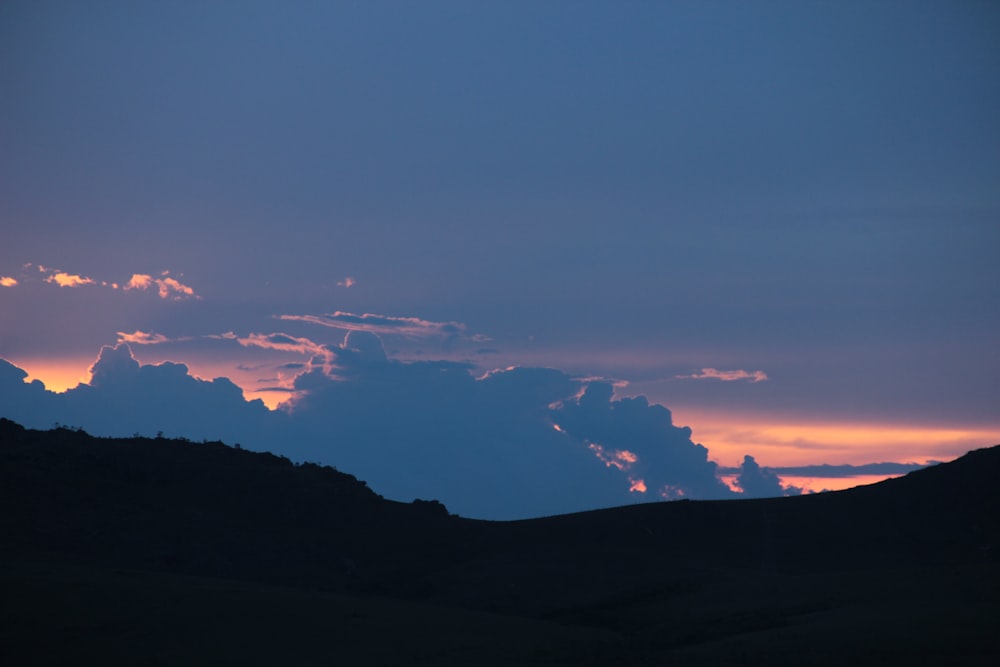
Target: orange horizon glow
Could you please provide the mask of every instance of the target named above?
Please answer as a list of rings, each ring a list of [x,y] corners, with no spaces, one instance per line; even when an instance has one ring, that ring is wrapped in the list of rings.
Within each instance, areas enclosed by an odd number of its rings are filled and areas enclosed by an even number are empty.
[[[830,477],[779,475],[783,487],[792,487],[801,488],[804,494],[845,490],[851,488],[873,484],[890,479],[903,476],[902,474],[892,474],[888,475],[860,475],[840,477]],[[734,483],[739,475],[720,475],[720,479],[733,491],[738,493],[742,490]]]
[[[820,461],[829,465],[874,463],[888,461],[924,464],[933,461],[950,461],[971,450],[1000,443],[1000,424],[992,427],[966,428],[943,425],[916,426],[909,424],[850,421],[829,422],[814,418],[797,420],[787,415],[735,415],[719,411],[685,409],[673,411],[675,424],[688,426],[693,430],[692,439],[708,448],[710,458],[727,467],[738,467],[744,455],[751,454],[762,467],[776,467],[810,465]]]
[[[10,359],[8,361],[28,373],[25,382],[41,381],[47,390],[57,393],[62,393],[83,383],[89,383],[90,379],[89,369],[95,360],[93,356],[85,359],[59,360],[31,359],[22,361]]]

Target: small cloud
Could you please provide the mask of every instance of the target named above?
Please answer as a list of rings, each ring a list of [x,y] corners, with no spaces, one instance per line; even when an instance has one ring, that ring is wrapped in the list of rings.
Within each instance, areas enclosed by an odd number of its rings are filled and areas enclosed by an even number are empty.
[[[96,283],[93,279],[79,275],[59,271],[48,276],[45,280],[45,282],[59,285],[61,287],[75,287]]]
[[[740,469],[740,473],[735,481],[736,486],[740,488],[744,497],[754,498],[775,497],[802,494],[802,489],[792,486],[784,486],[780,477],[771,468],[762,468],[751,455],[746,455]]]
[[[135,289],[144,290],[149,288],[153,283],[153,276],[146,274],[134,274],[124,288],[124,289],[129,290]]]
[[[334,313],[317,315],[278,315],[278,320],[303,321],[349,331],[362,331],[378,334],[397,334],[418,337],[452,337],[462,335],[466,328],[464,324],[452,321],[446,322],[438,322],[412,317],[396,317],[366,313],[358,314],[340,311]]]
[[[44,276],[44,282],[62,287],[77,287],[85,285],[93,285],[111,289],[128,291],[133,290],[145,291],[155,289],[161,299],[181,300],[190,298],[199,299],[193,288],[170,276],[170,271],[163,271],[158,278],[150,274],[136,273],[126,282],[93,279],[85,275],[71,273],[43,265],[29,262],[23,265],[24,269],[34,268]],[[12,277],[0,277],[0,286],[11,287],[17,285],[22,281]],[[22,274],[22,280],[33,280],[29,275]]]
[[[170,342],[172,340],[163,335],[151,332],[144,332],[137,330],[131,334],[123,332],[117,332],[118,340],[118,344],[124,343],[146,345],[157,344]]]
[[[251,347],[312,355],[328,355],[328,351],[322,346],[306,338],[293,337],[282,333],[268,334],[251,333],[247,336],[236,338],[237,342],[244,347]]]
[[[191,287],[169,276],[169,272],[164,271],[161,275],[162,277],[156,278],[148,274],[133,274],[130,280],[125,284],[123,289],[145,291],[155,287],[160,298],[178,300],[189,298],[199,298]]]
[[[754,371],[738,370],[721,370],[713,368],[702,368],[700,372],[689,375],[677,375],[676,378],[681,379],[717,379],[726,382],[745,380],[749,380],[753,383],[765,381],[769,379],[765,372],[758,370]]]
[[[356,283],[356,279],[350,276],[346,276],[343,280],[336,282],[337,286],[343,287],[345,288],[349,288],[353,287]]]

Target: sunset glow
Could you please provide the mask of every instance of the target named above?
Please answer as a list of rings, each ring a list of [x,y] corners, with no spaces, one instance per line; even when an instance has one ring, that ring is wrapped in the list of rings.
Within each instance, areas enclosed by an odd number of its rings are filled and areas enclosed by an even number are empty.
[[[764,467],[803,465],[820,459],[829,464],[849,463],[854,464],[893,460],[920,463],[936,460],[950,460],[971,449],[986,446],[1000,440],[1000,425],[994,428],[958,428],[943,426],[928,426],[920,428],[904,424],[878,423],[846,423],[810,421],[796,422],[789,421],[787,415],[775,415],[770,423],[765,415],[730,415],[710,411],[674,410],[676,423],[691,425],[697,440],[709,448],[712,458],[726,465],[736,465],[745,453],[753,452]]]
[[[48,390],[61,393],[82,383],[86,383],[91,379],[88,370],[94,359],[91,357],[78,359],[60,360],[29,359],[21,360],[13,360],[30,375],[24,381],[29,382],[37,380],[43,383]]]

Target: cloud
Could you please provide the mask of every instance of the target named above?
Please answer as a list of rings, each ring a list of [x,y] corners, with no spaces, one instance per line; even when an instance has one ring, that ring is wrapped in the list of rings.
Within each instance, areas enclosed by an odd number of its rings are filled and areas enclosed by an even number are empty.
[[[876,475],[900,475],[924,468],[934,463],[921,464],[915,463],[882,462],[858,465],[836,465],[824,464],[814,465],[773,467],[768,469],[779,476],[809,477],[820,478],[848,478],[857,476]],[[719,469],[722,474],[736,474],[740,469]]]
[[[324,347],[306,338],[295,337],[282,333],[265,334],[251,333],[246,337],[233,337],[241,346],[283,351],[309,355],[324,355],[328,352]],[[223,335],[218,338],[229,338],[229,336]]]
[[[99,280],[86,276],[28,262],[21,267],[26,271],[32,267],[45,276],[43,282],[69,288],[91,285],[117,290],[129,291],[134,290],[145,291],[155,289],[160,298],[176,300],[189,299],[200,299],[193,288],[172,277],[169,271],[162,271],[158,278],[150,274],[133,273],[129,280],[121,283],[116,281]],[[13,277],[0,277],[0,286],[16,286],[23,280],[33,280],[31,273],[23,273],[21,279]]]
[[[150,345],[172,342],[176,339],[171,339],[161,334],[150,332],[144,332],[137,330],[133,333],[117,332],[117,342],[144,345]]]
[[[343,280],[336,282],[337,286],[340,286],[345,288],[349,288],[353,287],[356,283],[356,279],[350,276],[346,276]]]
[[[160,298],[178,300],[189,298],[200,298],[191,287],[180,282],[174,278],[169,276],[169,272],[164,271],[159,278],[148,274],[133,274],[129,281],[124,285],[123,289],[145,291],[155,288]]]
[[[462,335],[467,327],[460,322],[437,322],[411,317],[396,317],[365,313],[360,315],[341,311],[337,311],[333,313],[317,315],[280,315],[276,317],[282,320],[303,321],[349,331],[364,331],[379,334],[396,334],[414,337],[453,337]]]
[[[794,487],[784,487],[778,475],[768,468],[761,468],[752,455],[745,455],[739,474],[735,480],[735,485],[741,489],[745,497],[757,498],[776,497],[801,494],[801,489]]]
[[[474,376],[470,364],[447,361],[400,361],[387,354],[379,335],[364,329],[350,329],[340,344],[324,345],[283,333],[215,336],[247,346],[276,350],[309,358],[279,365],[277,378],[269,376],[264,388],[289,395],[277,410],[270,411],[259,401],[246,401],[240,388],[224,377],[208,381],[193,377],[185,365],[169,362],[142,366],[125,343],[103,348],[91,368],[90,381],[60,394],[49,393],[39,382],[25,383],[25,372],[5,362],[0,367],[0,414],[39,429],[59,423],[84,427],[98,435],[165,434],[196,439],[218,439],[303,460],[333,465],[366,480],[376,491],[392,499],[437,498],[455,512],[477,518],[510,519],[587,510],[642,501],[682,498],[705,499],[790,493],[773,471],[762,469],[748,456],[741,469],[736,492],[720,479],[720,471],[703,446],[693,441],[690,428],[674,426],[671,411],[642,397],[616,398],[614,384],[599,378],[575,378],[557,369],[509,367]],[[156,344],[166,338],[153,332],[119,333],[136,344]]]
[[[738,370],[721,370],[713,368],[702,368],[700,372],[689,375],[677,375],[676,378],[681,379],[716,379],[727,382],[732,381],[745,380],[749,380],[753,383],[769,380],[765,372],[758,370],[754,371]]]
[[[45,280],[45,282],[59,285],[61,287],[78,287],[78,286],[95,284],[94,280],[90,278],[74,274],[70,274],[65,272],[59,271],[48,276]]]
[[[719,479],[716,464],[708,459],[708,449],[692,441],[690,428],[674,426],[671,412],[661,405],[650,405],[644,396],[613,400],[614,386],[607,381],[591,381],[577,398],[563,401],[552,410],[552,417],[560,431],[575,436],[588,444],[608,466],[627,474],[626,480],[632,485],[646,489],[644,493],[654,499],[699,498],[704,499],[733,497],[732,491]]]
[[[47,391],[40,382],[24,383],[25,372],[0,359],[0,413],[32,428],[48,428],[55,422],[85,428],[96,435],[129,436],[135,433],[153,435],[159,432],[174,436],[196,439],[224,439],[230,442],[275,441],[283,423],[280,414],[272,413],[259,401],[246,401],[240,388],[227,379],[201,380],[190,375],[187,365],[168,362],[154,365],[140,365],[126,344],[102,347],[98,359],[90,366],[90,381],[60,394]]]

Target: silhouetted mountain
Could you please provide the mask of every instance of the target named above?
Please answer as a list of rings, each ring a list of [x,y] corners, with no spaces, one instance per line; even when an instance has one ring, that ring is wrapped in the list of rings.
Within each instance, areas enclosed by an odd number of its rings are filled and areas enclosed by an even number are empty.
[[[113,619],[95,635],[118,642],[117,622],[159,641],[136,644],[118,661],[92,647],[106,664],[132,664],[151,655],[162,664],[188,664],[193,650],[216,664],[274,664],[271,642],[299,642],[299,665],[340,659],[353,664],[663,664],[710,664],[737,659],[747,664],[879,662],[888,656],[919,664],[986,664],[999,655],[992,633],[1000,619],[997,546],[1000,541],[1000,447],[971,452],[959,459],[869,487],[791,498],[646,504],[515,522],[480,522],[451,515],[436,501],[401,503],[384,500],[355,478],[336,470],[222,445],[155,438],[107,439],[68,429],[33,431],[0,419],[0,543],[7,574],[3,584],[38,607],[34,616],[16,604],[3,608],[0,627],[15,622],[0,640],[16,659],[31,650],[29,638],[63,633],[63,641],[34,656],[38,664],[56,664],[89,641],[70,636],[80,619],[70,611],[65,626],[49,627],[52,608],[65,609],[70,595],[91,585],[111,602],[87,607]],[[114,615],[130,604],[161,608],[166,628],[213,606],[274,633],[251,652],[228,652],[203,639],[183,648],[143,622]],[[346,604],[378,620],[334,645],[315,643],[302,635]],[[364,643],[375,633],[411,633],[414,616],[424,620],[419,649],[405,642],[385,656]],[[276,608],[315,610],[292,624],[278,619]],[[169,591],[187,591],[188,603],[162,603]],[[532,649],[519,652],[510,644],[530,637]],[[220,637],[227,636],[221,621],[204,620]],[[173,659],[155,646],[175,646]]]

